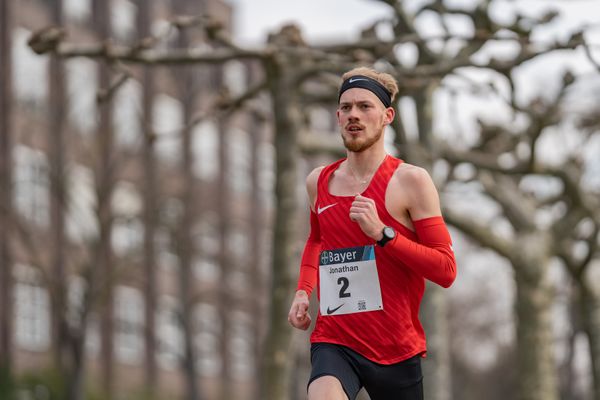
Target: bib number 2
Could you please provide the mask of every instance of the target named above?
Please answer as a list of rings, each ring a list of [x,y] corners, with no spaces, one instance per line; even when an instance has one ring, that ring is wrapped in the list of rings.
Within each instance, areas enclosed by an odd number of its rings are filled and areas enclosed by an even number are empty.
[[[339,293],[339,298],[346,298],[351,297],[351,294],[345,291],[348,289],[350,282],[349,284],[349,279],[345,277],[339,277],[337,281],[338,285],[342,285],[341,286]]]
[[[374,248],[373,246],[358,247],[322,251],[320,259],[319,275],[320,281],[320,310],[322,315],[327,316],[379,310],[383,310],[380,285],[378,277]]]

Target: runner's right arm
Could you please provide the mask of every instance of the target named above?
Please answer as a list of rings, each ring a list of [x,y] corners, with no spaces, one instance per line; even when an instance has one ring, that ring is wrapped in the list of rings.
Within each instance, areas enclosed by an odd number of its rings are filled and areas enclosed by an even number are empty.
[[[310,326],[311,318],[308,312],[309,300],[312,291],[316,285],[319,260],[319,256],[321,244],[320,239],[320,230],[317,215],[314,209],[317,191],[317,183],[318,177],[322,168],[317,168],[308,175],[306,182],[311,209],[310,214],[310,231],[303,251],[297,288],[288,316],[288,320],[295,328],[306,330]]]

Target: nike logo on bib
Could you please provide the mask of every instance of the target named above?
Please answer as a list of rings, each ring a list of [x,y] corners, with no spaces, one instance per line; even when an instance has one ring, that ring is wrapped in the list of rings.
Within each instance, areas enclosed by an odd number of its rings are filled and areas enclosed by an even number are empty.
[[[344,303],[341,304],[341,305],[333,309],[331,309],[328,307],[326,312],[328,316],[329,315],[330,315],[334,313],[344,305]]]
[[[324,207],[318,207],[317,212],[317,214],[320,214],[329,208],[334,206],[338,204],[337,203],[333,203],[333,204],[328,205]]]

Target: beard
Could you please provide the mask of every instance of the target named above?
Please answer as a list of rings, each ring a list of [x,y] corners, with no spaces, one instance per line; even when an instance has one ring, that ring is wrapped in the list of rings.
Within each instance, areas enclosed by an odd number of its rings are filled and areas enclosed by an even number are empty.
[[[380,130],[375,136],[363,138],[364,137],[355,137],[342,135],[344,145],[348,151],[359,153],[364,151],[371,147],[375,143],[380,139],[383,133],[383,130]]]

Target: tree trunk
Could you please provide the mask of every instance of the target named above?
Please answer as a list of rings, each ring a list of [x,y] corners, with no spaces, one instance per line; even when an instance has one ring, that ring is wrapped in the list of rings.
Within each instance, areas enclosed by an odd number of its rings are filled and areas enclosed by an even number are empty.
[[[260,179],[260,146],[262,142],[262,121],[253,114],[253,119],[250,124],[251,128],[251,167],[252,191],[250,223],[250,252],[252,284],[252,292],[250,295],[254,302],[252,306],[254,316],[254,322],[253,331],[254,341],[255,375],[254,379],[255,385],[253,399],[260,400],[260,384],[262,381],[262,372],[261,363],[263,326],[265,321],[263,304],[264,282],[262,268],[262,242],[264,222],[264,213],[261,200],[262,197]]]
[[[85,341],[87,330],[89,315],[92,305],[92,299],[96,290],[96,278],[98,274],[95,267],[99,266],[96,256],[93,260],[83,266],[83,276],[84,280],[87,284],[84,290],[82,304],[81,324],[75,329],[71,328],[70,345],[70,349],[72,372],[67,385],[67,395],[68,400],[84,400],[84,389],[86,369],[85,362],[86,359],[85,354]],[[99,246],[92,250],[95,255],[100,250]]]
[[[263,398],[269,400],[282,400],[289,399],[293,357],[289,355],[292,342],[292,330],[287,321],[287,315],[293,293],[295,273],[299,259],[296,247],[297,207],[297,162],[299,155],[297,140],[300,124],[300,114],[296,106],[293,78],[283,75],[284,66],[273,63],[266,64],[266,73],[270,78],[269,88],[272,98],[273,115],[275,119],[275,136],[276,176],[275,189],[276,207],[273,236],[272,279],[268,330],[265,344]]]
[[[447,307],[447,294],[445,290],[437,285],[427,282],[427,288],[423,299],[421,317],[427,337],[428,358],[423,362],[424,390],[427,394],[427,398],[433,400],[450,400],[452,391],[451,382],[450,352],[448,334]],[[431,155],[433,138],[433,94],[438,85],[435,81],[430,83],[414,96],[416,111],[416,118],[418,125],[419,142]],[[422,154],[415,153],[405,154],[408,161],[428,170],[432,171],[432,162]]]
[[[50,60],[49,99],[48,106],[49,128],[48,139],[50,159],[50,193],[52,242],[51,249],[52,255],[50,281],[50,287],[52,310],[52,348],[55,366],[62,379],[68,381],[71,373],[66,362],[69,339],[69,330],[66,318],[67,305],[65,288],[68,281],[65,275],[65,255],[64,212],[66,204],[64,145],[64,121],[66,105],[63,62],[55,55],[51,55]],[[54,0],[52,4],[52,22],[57,26],[62,26],[62,0]]]
[[[183,209],[183,214],[178,235],[180,265],[179,276],[180,299],[182,307],[181,319],[184,345],[184,358],[182,364],[186,390],[187,400],[198,400],[202,397],[198,382],[198,371],[196,351],[194,343],[195,334],[193,293],[194,283],[192,271],[192,266],[196,253],[192,237],[192,230],[196,220],[194,191],[195,187],[195,181],[193,173],[192,132],[188,125],[192,119],[195,95],[193,73],[192,67],[183,66],[175,69],[178,91],[183,107],[183,121],[185,126],[181,133],[182,137],[181,148],[182,159],[180,167],[184,183],[181,194]],[[191,12],[191,6],[188,0],[178,0],[173,2],[173,10],[175,15],[184,15]],[[177,46],[183,48],[189,46],[190,42],[186,29],[180,29],[177,41]]]
[[[600,294],[597,287],[591,287],[585,283],[580,285],[582,296],[581,307],[582,305],[582,322],[583,328],[587,336],[589,342],[592,373],[592,386],[593,400],[600,400]]]
[[[230,352],[231,327],[230,316],[235,306],[232,296],[229,292],[229,286],[230,278],[233,267],[230,252],[231,246],[228,245],[232,230],[230,204],[231,204],[230,185],[228,178],[230,167],[229,154],[229,125],[226,117],[220,117],[218,122],[219,140],[219,168],[218,211],[220,224],[219,231],[219,253],[220,281],[218,285],[218,305],[221,319],[220,344],[221,367],[220,380],[220,399],[225,400],[233,398],[232,393],[232,372]]]
[[[553,302],[553,293],[551,283],[548,276],[550,247],[545,243],[546,235],[538,232],[517,236],[520,252],[513,261],[516,273],[516,280],[517,294],[515,306],[516,310],[517,326],[518,392],[518,400],[557,400],[559,395],[553,353],[552,320],[551,309]]]
[[[187,399],[192,400],[200,400],[200,391],[197,383],[198,377],[196,361],[196,353],[194,345],[194,306],[192,298],[193,284],[192,265],[194,254],[192,238],[192,229],[194,222],[194,180],[192,175],[191,132],[189,128],[185,128],[183,133],[182,148],[183,155],[182,172],[185,182],[183,197],[184,214],[182,218],[179,239],[180,270],[179,275],[180,292],[182,307],[182,312],[181,316],[184,340],[184,372],[187,390]],[[190,105],[188,101],[184,100],[184,120],[186,124],[191,114],[189,109]]]
[[[112,228],[112,220],[111,199],[114,187],[112,172],[113,157],[112,152],[112,135],[110,102],[100,103],[100,119],[98,137],[100,149],[100,160],[97,172],[98,185],[97,189],[98,205],[98,215],[100,224],[100,244],[99,261],[102,274],[101,283],[101,342],[102,384],[108,400],[112,399],[113,395],[114,371],[113,372],[114,339],[114,268],[111,244]],[[109,83],[108,70],[103,66],[100,73],[100,85],[105,88]]]
[[[428,282],[421,309],[421,317],[427,337],[427,344],[428,350],[427,357],[423,363],[424,389],[427,399],[436,400],[450,400],[452,392],[451,387],[450,354],[450,348],[448,335],[447,306],[447,298],[445,289],[430,282]]]
[[[11,32],[12,26],[11,1],[1,1],[0,6],[0,321],[3,321],[0,325],[0,386],[4,379],[9,379],[12,365],[12,338],[13,316],[12,289],[12,260],[9,245],[10,230],[12,215],[12,176],[11,172],[12,156],[12,142],[11,137],[12,133],[11,114],[12,107],[11,72],[12,60],[11,53],[12,49]]]
[[[105,398],[109,400],[113,399],[114,371],[114,303],[114,270],[111,243],[112,219],[111,200],[114,187],[113,170],[115,166],[115,158],[113,146],[112,117],[111,102],[109,97],[98,101],[98,111],[99,119],[96,136],[98,156],[96,171],[96,183],[99,225],[99,250],[98,261],[101,274],[100,285],[101,300],[100,315],[101,357],[101,383]],[[93,4],[94,8],[94,24],[97,37],[101,40],[106,40],[110,35],[110,21],[108,9],[109,5],[107,1],[95,0]],[[110,73],[105,62],[99,66],[99,90],[105,90],[110,87]]]
[[[157,365],[155,356],[157,349],[155,319],[157,290],[156,275],[156,249],[155,242],[156,228],[158,224],[156,200],[158,196],[156,170],[156,162],[154,152],[154,135],[151,124],[154,94],[153,73],[150,67],[144,66],[142,74],[142,103],[141,116],[143,140],[144,192],[144,212],[143,216],[144,226],[144,272],[145,326],[144,330],[145,346],[144,380],[147,393],[153,397],[159,384],[158,380]],[[142,40],[150,34],[152,0],[137,0],[138,9],[137,20],[138,40]]]

